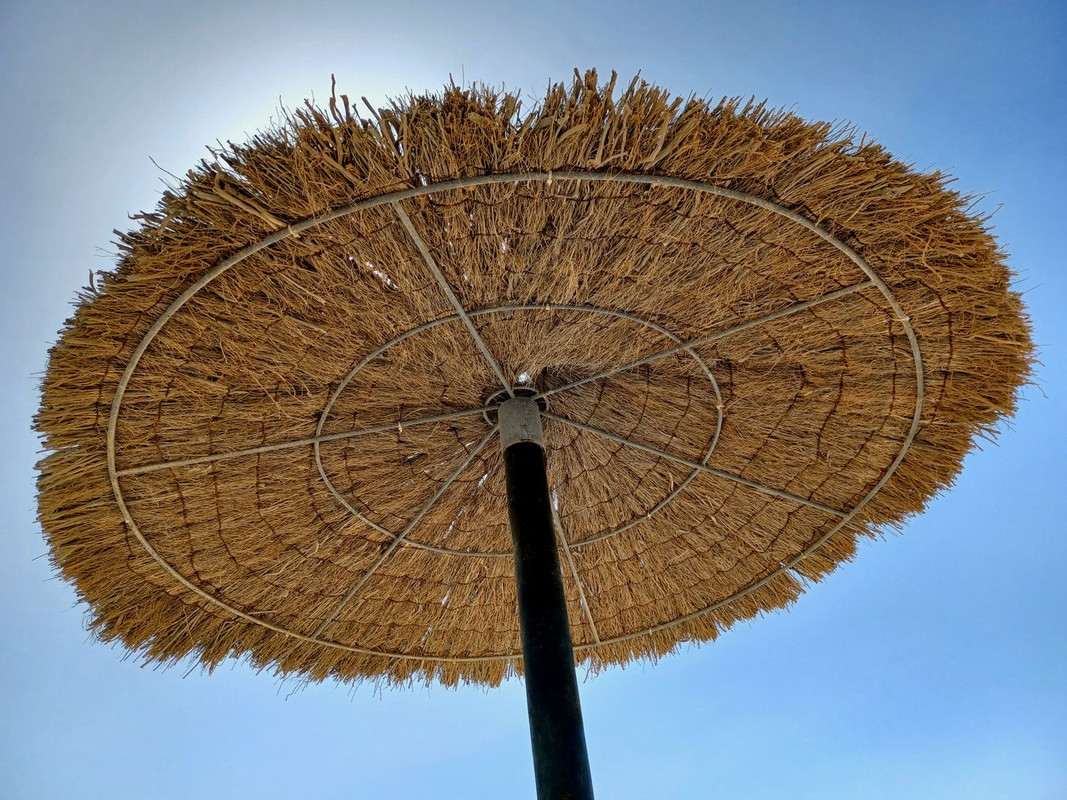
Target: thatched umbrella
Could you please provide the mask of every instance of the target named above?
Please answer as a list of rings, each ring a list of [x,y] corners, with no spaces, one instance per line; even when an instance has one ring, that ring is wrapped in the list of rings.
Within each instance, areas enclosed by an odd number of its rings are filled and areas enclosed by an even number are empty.
[[[210,667],[231,656],[314,679],[497,683],[510,674],[526,672],[539,794],[590,796],[573,663],[593,669],[668,653],[685,641],[708,641],[737,621],[787,605],[854,553],[857,539],[899,524],[953,479],[976,436],[991,436],[1028,374],[1032,345],[1019,298],[993,238],[940,174],[918,174],[853,132],[751,104],[683,100],[636,80],[620,93],[588,72],[523,112],[517,95],[449,86],[441,96],[411,96],[362,118],[344,95],[288,114],[278,128],[215,151],[120,238],[121,263],[82,299],[51,355],[37,424],[49,452],[41,462],[39,513],[57,566],[91,607],[95,632],[161,662],[192,656]]]

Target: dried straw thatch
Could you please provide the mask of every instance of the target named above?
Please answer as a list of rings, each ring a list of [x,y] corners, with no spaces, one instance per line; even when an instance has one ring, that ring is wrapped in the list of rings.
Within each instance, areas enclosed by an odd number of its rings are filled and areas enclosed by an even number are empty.
[[[439,96],[411,96],[361,118],[345,96],[289,113],[278,128],[213,153],[121,239],[122,261],[81,303],[52,352],[37,423],[49,451],[40,464],[39,514],[57,566],[90,605],[97,634],[165,662],[191,654],[209,666],[239,653],[284,672],[320,678],[497,682],[522,666],[499,448],[487,402],[506,383],[527,383],[547,396],[546,438],[576,655],[593,668],[666,653],[683,641],[711,639],[738,620],[784,606],[854,553],[856,539],[897,524],[952,481],[975,437],[991,435],[1028,375],[1031,346],[1027,322],[994,239],[940,174],[918,174],[852,132],[749,103],[686,101],[636,80],[620,93],[591,73],[550,89],[537,108],[524,113],[516,95],[450,86]]]

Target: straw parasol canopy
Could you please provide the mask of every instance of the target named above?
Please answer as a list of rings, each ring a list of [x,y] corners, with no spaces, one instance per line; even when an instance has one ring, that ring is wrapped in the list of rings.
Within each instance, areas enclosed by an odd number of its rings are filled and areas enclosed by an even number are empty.
[[[625,89],[590,72],[550,89],[532,110],[522,110],[518,94],[454,86],[359,113],[344,95],[287,113],[277,127],[213,152],[120,237],[120,263],[85,293],[51,353],[37,425],[48,451],[40,463],[39,516],[57,567],[90,606],[94,631],[158,662],[192,656],[209,666],[242,654],[263,667],[320,679],[496,683],[523,667],[496,408],[511,393],[535,395],[542,408],[549,479],[576,659],[594,669],[667,653],[686,641],[708,641],[739,620],[783,607],[854,554],[857,540],[899,525],[953,479],[976,437],[991,437],[1028,375],[1032,347],[1021,303],[993,237],[941,174],[919,174],[854,132],[751,103],[677,98],[636,78]]]

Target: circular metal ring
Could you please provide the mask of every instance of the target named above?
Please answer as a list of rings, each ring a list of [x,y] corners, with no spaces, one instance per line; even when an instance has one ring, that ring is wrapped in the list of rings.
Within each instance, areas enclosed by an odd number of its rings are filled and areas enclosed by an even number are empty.
[[[314,458],[320,477],[330,492],[347,511],[375,530],[395,540],[401,538],[399,534],[375,522],[344,498],[330,479],[322,462],[320,441],[330,412],[338,399],[358,373],[390,349],[412,336],[429,330],[438,325],[459,321],[458,315],[450,315],[406,331],[377,348],[358,362],[332,393],[320,415],[315,431]],[[682,340],[662,326],[628,313],[591,306],[563,304],[539,304],[499,306],[467,312],[472,318],[497,313],[508,313],[524,311],[577,311],[608,315],[640,324],[653,330],[678,345],[683,344]],[[645,514],[612,529],[569,544],[573,548],[578,548],[626,531],[659,511],[686,488],[700,472],[695,468],[663,498]],[[694,359],[711,384],[716,403],[716,426],[700,464],[707,464],[718,442],[723,422],[723,402],[720,388],[708,364],[693,350],[687,348],[684,352]],[[404,538],[403,545],[448,555],[483,557],[512,557],[512,551],[479,551],[457,550],[428,544]],[[490,417],[494,398],[505,399],[510,396],[508,390],[501,389],[488,398],[481,414],[488,424],[496,424]],[[548,409],[549,397],[542,395],[533,387],[519,386],[512,389],[515,393],[528,392],[544,405],[542,412]]]
[[[918,432],[923,411],[925,393],[924,368],[918,340],[910,320],[889,287],[854,249],[802,214],[768,200],[728,188],[694,180],[657,175],[563,171],[481,175],[413,187],[351,203],[281,229],[219,263],[181,293],[152,324],[134,350],[117,383],[108,418],[106,434],[107,466],[111,486],[121,515],[135,539],[169,576],[200,599],[241,619],[299,640],[352,652],[424,661],[428,659],[443,662],[479,662],[511,658],[512,654],[460,658],[425,654],[394,653],[349,645],[293,631],[243,611],[193,583],[162,557],[140,530],[124,500],[117,467],[116,436],[124,394],[143,355],[165,324],[198,292],[222,274],[257,253],[313,227],[361,211],[445,191],[516,182],[586,181],[612,183],[631,183],[681,189],[728,198],[769,211],[809,231],[835,247],[857,266],[889,305],[907,336],[915,369],[916,397],[910,427],[895,457],[868,493],[830,530],[776,570],[726,598],[683,617],[662,624],[594,644],[575,646],[578,651],[619,643],[685,623],[742,598],[786,573],[850,523],[888,482],[906,456]]]

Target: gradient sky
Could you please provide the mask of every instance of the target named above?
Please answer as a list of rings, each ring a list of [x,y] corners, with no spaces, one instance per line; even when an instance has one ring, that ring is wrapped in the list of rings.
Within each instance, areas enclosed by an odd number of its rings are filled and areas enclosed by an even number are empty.
[[[0,211],[4,448],[0,551],[0,797],[39,800],[54,798],[533,798],[533,779],[522,685],[512,680],[499,689],[375,691],[330,683],[299,687],[233,662],[206,676],[194,665],[149,670],[88,635],[72,589],[52,575],[35,515],[34,464],[39,443],[30,428],[48,348],[90,272],[112,265],[111,229],[129,227],[128,214],[154,206],[162,187],[160,167],[181,175],[215,139],[236,141],[307,96],[328,97],[332,72],[342,92],[379,102],[408,90],[435,90],[451,77],[523,88],[532,99],[579,67],[641,75],[680,94],[757,96],[811,118],[851,121],[918,169],[944,169],[989,214],[1027,297],[1042,362],[1010,429],[969,457],[959,482],[898,534],[862,544],[858,556],[785,612],[740,625],[715,643],[581,680],[594,783],[600,800],[667,797],[1053,800],[1067,796],[1067,579],[1065,362],[1067,289],[1063,211],[1067,12],[1060,2],[707,2],[703,3],[273,2],[219,3],[3,1],[0,5]]]

